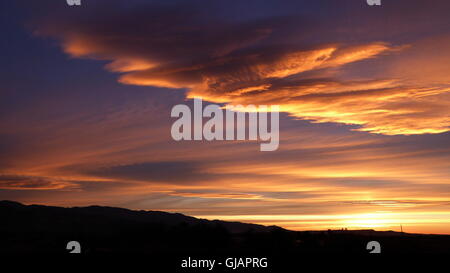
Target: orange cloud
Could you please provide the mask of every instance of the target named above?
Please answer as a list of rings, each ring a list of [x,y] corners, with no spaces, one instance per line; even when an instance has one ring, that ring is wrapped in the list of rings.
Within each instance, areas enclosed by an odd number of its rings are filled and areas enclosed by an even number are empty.
[[[424,82],[408,84],[408,79],[391,78],[387,75],[380,79],[340,79],[340,70],[344,70],[348,64],[364,61],[370,66],[370,59],[376,58],[382,54],[394,55],[406,50],[409,55],[408,48],[402,47],[393,47],[386,44],[377,42],[365,45],[351,46],[327,46],[317,49],[272,53],[257,52],[244,55],[213,58],[204,63],[187,66],[158,64],[144,58],[126,59],[119,57],[106,67],[112,71],[129,72],[120,77],[119,81],[124,84],[143,85],[172,88],[189,88],[188,98],[201,97],[212,102],[232,104],[279,104],[282,111],[290,113],[292,116],[314,122],[332,122],[359,125],[361,131],[390,135],[405,134],[443,133],[449,130],[449,95],[450,85],[445,83]],[[87,55],[100,51],[95,47],[89,49],[89,43],[78,45],[78,40],[71,41],[70,37],[66,43],[66,52]],[[427,63],[428,66],[440,65],[435,59],[435,63]],[[312,78],[308,77],[307,73],[315,73]],[[411,67],[405,67],[406,72]]]
[[[68,13],[38,22],[36,33],[59,38],[64,51],[73,57],[97,59],[111,61],[105,66],[108,70],[121,73],[118,81],[124,84],[187,89],[187,98],[201,97],[212,102],[230,104],[279,104],[282,110],[297,118],[317,123],[333,122],[360,126],[358,130],[387,135],[403,135],[441,133],[449,130],[449,89],[448,68],[450,40],[447,33],[439,33],[430,37],[410,39],[406,42],[391,43],[393,34],[380,35],[380,31],[373,30],[374,23],[381,29],[386,27],[371,19],[362,20],[359,29],[370,29],[363,35],[356,30],[351,33],[344,27],[340,27],[345,35],[354,35],[354,40],[349,41],[336,36],[331,27],[336,21],[325,22],[326,28],[319,24],[310,24],[306,30],[296,28],[303,25],[291,18],[267,18],[242,22],[227,22],[220,20],[212,20],[203,14],[180,13],[174,5],[163,9],[146,7],[149,14],[132,9],[116,13],[113,8],[105,10],[96,5],[86,12],[85,18]],[[396,33],[422,27],[407,25],[400,17]],[[438,17],[434,22],[435,28],[440,28],[444,20],[439,10],[432,10]],[[311,41],[296,37],[315,37]],[[150,20],[154,16],[160,20]]]

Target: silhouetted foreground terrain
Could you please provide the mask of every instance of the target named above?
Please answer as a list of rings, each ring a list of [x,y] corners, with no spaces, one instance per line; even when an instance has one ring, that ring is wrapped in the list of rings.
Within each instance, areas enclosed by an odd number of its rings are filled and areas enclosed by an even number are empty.
[[[82,246],[82,253],[89,254],[124,253],[186,255],[220,255],[226,253],[236,255],[254,254],[269,255],[334,254],[352,255],[369,253],[365,248],[367,242],[374,240],[380,242],[382,247],[382,254],[402,254],[406,253],[419,254],[450,254],[450,235],[427,235],[392,232],[377,232],[372,230],[350,231],[291,231],[273,226],[269,227],[258,225],[233,222],[203,220],[183,215],[154,211],[135,211],[118,208],[93,206],[68,208],[33,205],[25,205],[9,201],[0,201],[0,253],[67,253],[66,244],[70,241],[79,241]]]

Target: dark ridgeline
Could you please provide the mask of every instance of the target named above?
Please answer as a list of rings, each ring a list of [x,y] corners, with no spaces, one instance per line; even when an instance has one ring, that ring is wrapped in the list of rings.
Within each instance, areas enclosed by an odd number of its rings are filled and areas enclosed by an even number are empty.
[[[383,254],[412,253],[422,253],[439,254],[450,253],[450,235],[433,235],[411,234],[390,231],[380,232],[369,230],[352,231],[348,230],[322,231],[289,231],[279,227],[221,221],[210,221],[187,216],[180,214],[155,211],[136,211],[119,208],[94,206],[66,208],[36,205],[26,205],[9,201],[0,201],[0,253],[67,253],[66,244],[70,241],[79,241],[82,246],[82,253],[94,254],[113,253],[121,253],[191,255],[220,255],[226,253],[235,255],[256,254],[267,255],[332,254],[367,254],[366,243],[373,240],[381,242]]]

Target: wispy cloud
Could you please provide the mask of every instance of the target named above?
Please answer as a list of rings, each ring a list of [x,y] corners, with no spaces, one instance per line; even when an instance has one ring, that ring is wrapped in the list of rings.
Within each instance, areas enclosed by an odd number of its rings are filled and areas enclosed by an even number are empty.
[[[449,130],[449,99],[448,54],[436,56],[436,51],[443,51],[450,46],[449,34],[440,32],[431,38],[419,32],[414,39],[406,39],[402,42],[389,36],[376,39],[373,33],[365,35],[356,30],[353,34],[358,41],[342,38],[333,34],[331,30],[347,27],[335,18],[305,25],[301,14],[296,19],[291,16],[266,17],[255,19],[250,18],[235,22],[217,18],[203,12],[212,5],[203,6],[196,2],[189,8],[189,12],[181,12],[176,5],[144,5],[140,10],[135,7],[123,10],[116,2],[106,9],[97,6],[83,14],[74,15],[70,13],[47,18],[38,22],[35,28],[38,34],[60,38],[63,49],[73,57],[100,59],[112,61],[105,67],[112,71],[125,73],[119,76],[119,82],[126,84],[188,89],[188,97],[200,97],[213,102],[237,104],[280,104],[282,110],[298,118],[318,122],[332,122],[359,125],[359,130],[389,135],[406,134],[441,133]],[[358,29],[372,29],[374,17],[358,21]],[[400,6],[387,6],[379,16],[387,15]],[[439,28],[445,19],[436,14],[434,27]],[[400,33],[405,27],[413,28],[402,23],[394,27]],[[430,39],[439,40],[438,46],[430,46]],[[358,65],[358,71],[354,72],[352,65]],[[363,11],[352,6],[355,13]],[[418,10],[412,9],[410,14],[417,14]],[[307,36],[309,40],[300,39],[302,35]],[[317,35],[310,35],[311,31],[317,31]]]

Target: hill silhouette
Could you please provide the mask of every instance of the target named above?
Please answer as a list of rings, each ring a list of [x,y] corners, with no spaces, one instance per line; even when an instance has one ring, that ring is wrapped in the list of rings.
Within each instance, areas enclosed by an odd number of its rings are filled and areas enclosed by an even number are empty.
[[[36,205],[25,205],[10,201],[0,201],[0,253],[67,253],[66,244],[70,241],[78,241],[82,246],[83,253],[99,254],[114,253],[125,253],[185,255],[219,255],[230,252],[234,255],[255,254],[274,255],[321,254],[367,254],[366,243],[373,240],[380,242],[383,254],[415,253],[450,254],[450,235],[411,234],[389,231],[383,232],[368,230],[292,231],[277,227],[215,220],[211,221],[188,216],[181,214],[156,211],[137,211],[120,208],[95,206],[70,208]]]

